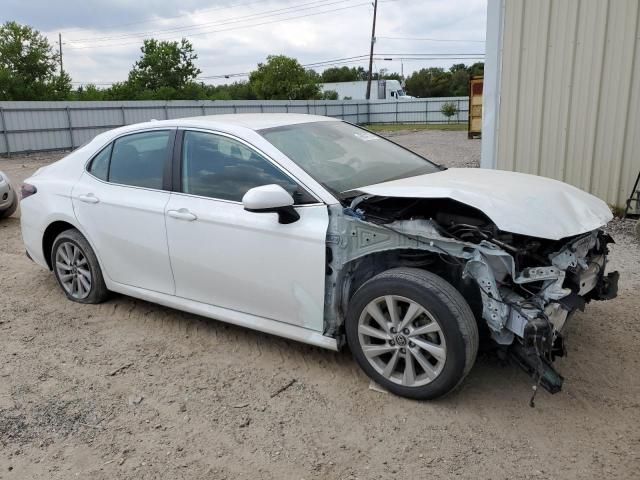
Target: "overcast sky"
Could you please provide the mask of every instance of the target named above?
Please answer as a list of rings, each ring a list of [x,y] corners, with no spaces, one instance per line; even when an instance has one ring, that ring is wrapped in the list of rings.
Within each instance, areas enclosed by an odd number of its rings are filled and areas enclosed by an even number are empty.
[[[359,0],[184,0],[176,1],[160,0],[2,0],[0,21],[13,20],[30,25],[39,30],[57,45],[58,32],[62,33],[64,66],[75,82],[99,83],[125,80],[129,70],[139,56],[142,39],[151,37],[169,40],[190,39],[198,55],[197,64],[204,77],[249,72],[269,54],[285,54],[296,58],[303,64],[367,55],[369,50],[373,9],[371,1]],[[472,63],[479,59],[406,59],[421,54],[438,54],[454,56],[483,54],[486,17],[486,0],[379,0],[378,15],[375,71],[384,68],[400,72],[402,56],[405,75],[417,69],[432,66],[447,67],[454,63]],[[213,84],[231,81],[224,78],[203,80]],[[347,66],[367,66],[367,60],[363,59]],[[321,72],[326,67],[313,67]]]

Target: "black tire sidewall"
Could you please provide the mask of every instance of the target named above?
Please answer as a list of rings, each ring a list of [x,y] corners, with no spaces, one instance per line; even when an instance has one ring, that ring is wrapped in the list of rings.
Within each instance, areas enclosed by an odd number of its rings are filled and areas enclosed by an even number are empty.
[[[374,278],[358,290],[349,303],[346,325],[347,340],[353,355],[357,362],[369,377],[388,390],[401,396],[418,399],[429,399],[439,397],[444,395],[456,387],[465,374],[466,354],[465,342],[454,314],[443,300],[434,292],[406,278]],[[441,327],[446,342],[447,356],[442,372],[434,381],[419,387],[405,387],[392,382],[377,372],[367,359],[362,350],[358,335],[358,323],[360,315],[370,301],[386,295],[392,295],[401,296],[417,302],[430,312]]]

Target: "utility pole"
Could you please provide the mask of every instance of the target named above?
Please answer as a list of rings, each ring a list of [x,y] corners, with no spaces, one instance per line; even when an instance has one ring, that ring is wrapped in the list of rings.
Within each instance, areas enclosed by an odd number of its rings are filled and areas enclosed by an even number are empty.
[[[61,33],[59,33],[59,56],[60,72],[60,76],[62,76],[63,72],[63,61],[62,44]]]
[[[378,1],[374,0],[374,7],[373,22],[371,40],[370,54],[369,63],[368,75],[366,95],[366,99],[369,100],[371,92],[372,73],[373,63],[373,58],[375,39],[376,16],[377,14],[377,5]]]

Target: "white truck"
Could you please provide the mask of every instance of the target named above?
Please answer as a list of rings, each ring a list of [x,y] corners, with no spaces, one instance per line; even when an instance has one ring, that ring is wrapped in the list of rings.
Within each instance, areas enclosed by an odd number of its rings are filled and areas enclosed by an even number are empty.
[[[410,100],[415,98],[406,94],[398,80],[372,80],[370,99],[389,100]],[[355,81],[351,82],[333,82],[320,84],[322,92],[331,91],[336,91],[340,100],[347,98],[355,100],[366,99],[367,81]]]

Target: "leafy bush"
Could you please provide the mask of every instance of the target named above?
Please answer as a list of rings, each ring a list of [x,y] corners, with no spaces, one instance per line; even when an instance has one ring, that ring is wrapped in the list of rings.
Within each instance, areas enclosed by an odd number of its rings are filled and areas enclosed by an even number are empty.
[[[447,117],[447,123],[451,123],[450,122],[451,117],[452,117],[458,113],[458,109],[455,103],[453,102],[445,102],[442,106],[440,111],[443,115]]]

